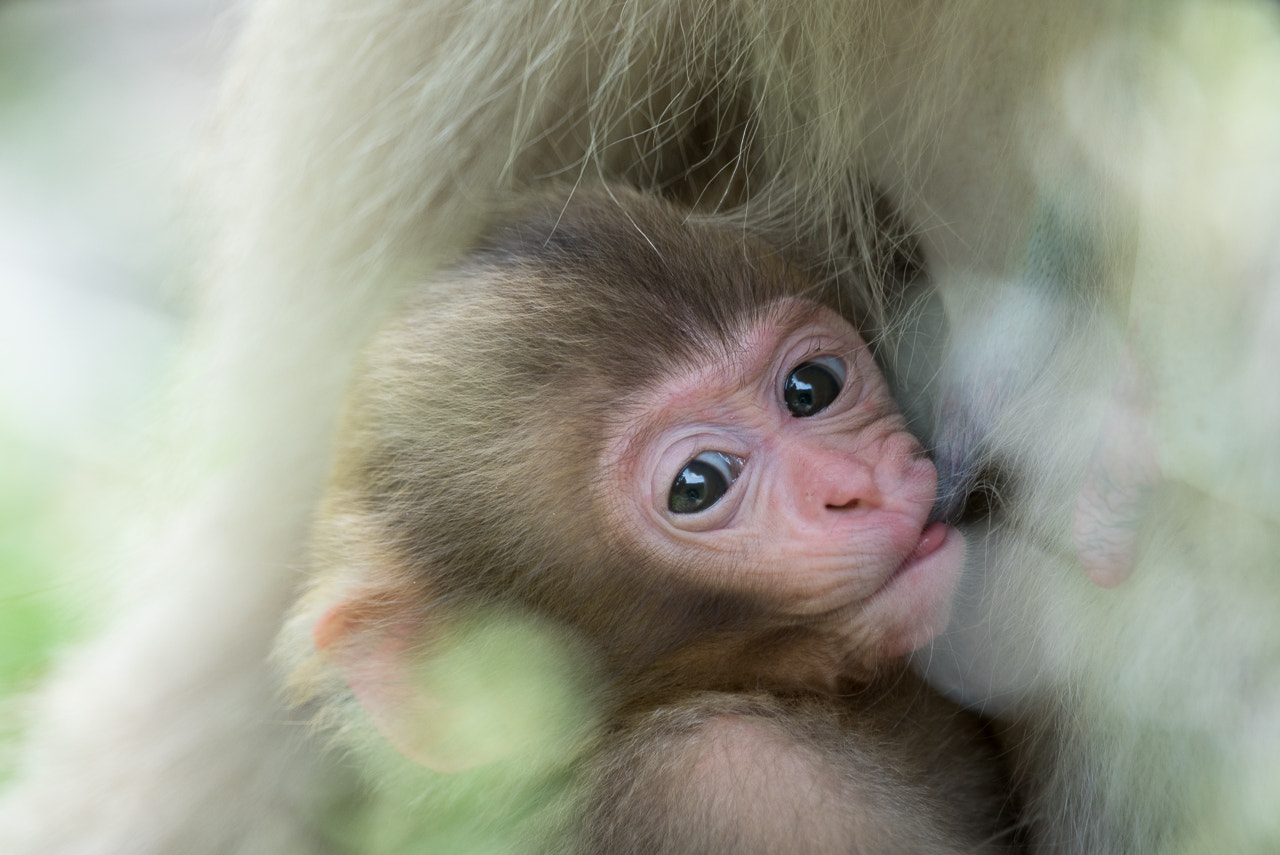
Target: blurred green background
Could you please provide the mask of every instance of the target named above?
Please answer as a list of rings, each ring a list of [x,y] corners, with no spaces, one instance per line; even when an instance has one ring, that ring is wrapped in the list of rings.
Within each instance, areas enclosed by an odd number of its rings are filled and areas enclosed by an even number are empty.
[[[213,84],[236,23],[224,0],[0,0],[0,700],[0,727],[12,730],[19,692],[40,677],[56,647],[73,641],[90,626],[107,569],[94,562],[96,541],[112,537],[128,510],[112,498],[134,473],[172,363],[184,317],[184,174],[212,101]]]
[[[14,773],[25,691],[37,685],[61,649],[92,633],[119,595],[128,548],[147,518],[148,489],[136,489],[144,471],[153,479],[165,395],[186,321],[189,286],[188,181],[225,57],[239,22],[229,0],[0,0],[0,785]],[[414,814],[331,815],[333,845],[359,840],[361,851],[522,852],[523,824],[529,816],[553,816],[559,786],[541,777],[565,752],[563,740],[585,726],[585,705],[556,644],[502,623],[460,647],[455,670],[445,674],[483,746],[511,730],[536,749],[457,777],[427,774],[392,756],[384,761],[401,769],[408,794],[387,804],[421,803]]]

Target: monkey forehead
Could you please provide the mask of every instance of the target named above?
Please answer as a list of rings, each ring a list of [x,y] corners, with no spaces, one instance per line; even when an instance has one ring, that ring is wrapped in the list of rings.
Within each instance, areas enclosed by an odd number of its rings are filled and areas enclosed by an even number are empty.
[[[736,423],[748,420],[752,412],[766,413],[784,357],[796,343],[812,333],[820,333],[858,350],[866,346],[856,330],[834,310],[804,297],[787,297],[772,302],[744,325],[736,342],[723,352],[705,352],[705,361],[663,379],[659,384],[626,397],[619,409],[619,419],[605,440],[604,453],[615,464],[639,463],[640,453],[666,431],[688,422]]]

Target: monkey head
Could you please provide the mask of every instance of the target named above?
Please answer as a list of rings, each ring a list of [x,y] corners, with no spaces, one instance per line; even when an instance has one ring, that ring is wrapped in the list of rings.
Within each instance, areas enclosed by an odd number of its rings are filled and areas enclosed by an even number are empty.
[[[333,662],[366,708],[386,707],[387,685],[402,686],[396,662],[428,650],[438,630],[465,609],[507,608],[551,623],[585,641],[611,684],[626,694],[751,687],[835,691],[924,644],[944,628],[965,548],[959,532],[928,520],[936,489],[936,473],[892,400],[839,283],[823,281],[799,263],[726,227],[697,222],[661,202],[618,190],[579,194],[565,206],[543,203],[495,228],[488,242],[450,274],[425,287],[373,343],[351,397],[331,485],[315,530],[317,582],[297,611],[322,658]]]

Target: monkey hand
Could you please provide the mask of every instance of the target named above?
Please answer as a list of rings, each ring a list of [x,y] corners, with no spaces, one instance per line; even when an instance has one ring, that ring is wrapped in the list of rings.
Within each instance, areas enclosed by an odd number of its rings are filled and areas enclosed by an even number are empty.
[[[1079,559],[1088,577],[1097,585],[1108,588],[1121,584],[1131,573],[1135,562],[1137,541],[1148,500],[1152,491],[1163,479],[1149,428],[1149,404],[1139,370],[1126,350],[1121,363],[1120,375],[1107,402],[1099,435],[1074,506],[1072,535]]]

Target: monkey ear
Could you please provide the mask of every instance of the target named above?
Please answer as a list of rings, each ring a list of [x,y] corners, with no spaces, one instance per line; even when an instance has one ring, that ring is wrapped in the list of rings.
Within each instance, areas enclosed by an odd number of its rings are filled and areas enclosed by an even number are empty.
[[[438,772],[455,772],[512,758],[565,757],[570,741],[579,740],[591,716],[578,653],[545,627],[504,614],[455,620],[439,616],[426,621],[417,610],[399,604],[410,600],[381,593],[350,597],[328,608],[314,625],[311,639],[320,653],[336,666],[380,733],[402,756]]]
[[[420,635],[406,609],[395,604],[395,598],[381,593],[354,596],[328,608],[313,627],[312,639],[316,649],[338,668],[355,696],[383,737],[401,754],[424,767],[441,772],[461,771],[486,761],[452,736],[451,718],[454,714],[418,675],[420,659],[428,655],[421,647]]]

